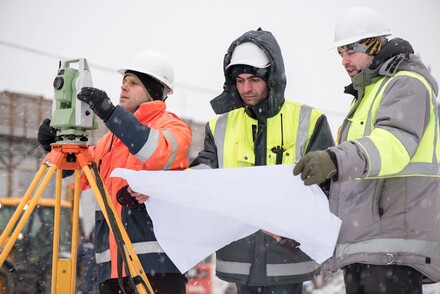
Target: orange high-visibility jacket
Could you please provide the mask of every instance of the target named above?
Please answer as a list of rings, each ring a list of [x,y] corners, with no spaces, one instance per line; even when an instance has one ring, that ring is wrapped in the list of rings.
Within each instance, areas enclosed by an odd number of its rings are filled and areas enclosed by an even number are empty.
[[[144,205],[132,208],[120,205],[116,199],[116,195],[119,190],[127,185],[126,181],[120,178],[108,177],[115,168],[126,168],[136,170],[182,170],[188,167],[188,160],[187,156],[192,139],[190,127],[173,114],[166,111],[166,104],[161,101],[153,101],[142,104],[134,114],[129,113],[118,106],[106,123],[110,131],[99,140],[96,147],[89,147],[106,188],[119,214],[146,273],[180,272],[162,250],[155,238],[151,220]],[[98,265],[98,281],[102,282],[110,278],[117,278],[117,250],[116,243],[98,206],[95,215],[95,234],[96,258]],[[82,189],[90,188],[84,176]]]

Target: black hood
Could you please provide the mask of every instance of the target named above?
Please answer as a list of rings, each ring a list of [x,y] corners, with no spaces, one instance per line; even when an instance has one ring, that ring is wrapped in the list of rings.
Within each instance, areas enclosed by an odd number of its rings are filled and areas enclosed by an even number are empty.
[[[238,108],[245,107],[248,114],[254,117],[262,117],[267,118],[276,115],[280,110],[284,102],[284,95],[286,84],[286,80],[284,63],[280,48],[274,36],[270,32],[259,29],[246,32],[240,37],[233,41],[228,50],[224,58],[223,68],[224,72],[225,80],[223,93],[210,101],[212,107],[216,114],[222,114]],[[232,53],[237,45],[247,42],[253,42],[266,53],[270,61],[270,73],[268,79],[269,93],[269,97],[258,104],[253,106],[244,104],[237,91],[235,84],[235,80],[232,80],[229,73],[226,69],[231,60]]]
[[[386,43],[382,49],[378,54],[373,60],[372,64],[370,65],[370,69],[375,69],[379,67],[383,64],[389,59],[401,54],[404,54],[408,60],[410,54],[414,54],[414,50],[409,42],[403,39],[399,38],[395,38],[390,40]]]

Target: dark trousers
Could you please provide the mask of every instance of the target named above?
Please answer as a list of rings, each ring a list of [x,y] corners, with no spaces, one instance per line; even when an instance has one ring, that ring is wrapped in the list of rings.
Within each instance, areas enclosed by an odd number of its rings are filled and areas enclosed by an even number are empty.
[[[153,276],[147,275],[150,284],[155,293],[166,294],[186,294],[186,287],[187,279],[184,275],[175,273],[169,273],[167,274],[157,274]],[[122,294],[124,293],[119,286],[118,279],[109,279],[99,285],[99,290],[100,294]],[[126,294],[134,294],[135,292],[128,284],[128,278],[124,277],[123,280],[124,289]]]
[[[302,283],[296,283],[294,284],[275,285],[269,286],[251,286],[236,284],[237,290],[237,294],[302,294]]]
[[[393,294],[422,294],[422,281],[423,275],[412,267],[400,265],[373,265],[356,263],[343,267],[345,285],[347,294],[376,294],[380,293]]]

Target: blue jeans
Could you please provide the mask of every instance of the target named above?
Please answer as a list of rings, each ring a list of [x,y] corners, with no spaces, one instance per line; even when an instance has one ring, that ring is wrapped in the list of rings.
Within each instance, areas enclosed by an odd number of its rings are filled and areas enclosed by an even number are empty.
[[[237,290],[237,294],[302,294],[302,283],[296,283],[294,284],[275,285],[269,286],[252,286],[236,284]]]

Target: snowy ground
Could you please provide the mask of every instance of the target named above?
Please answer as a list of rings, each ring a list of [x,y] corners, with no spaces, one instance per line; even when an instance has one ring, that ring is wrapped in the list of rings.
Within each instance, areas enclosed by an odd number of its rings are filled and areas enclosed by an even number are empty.
[[[435,283],[437,284],[425,285],[424,285],[423,289],[423,293],[428,294],[439,294],[440,292],[440,283]]]

